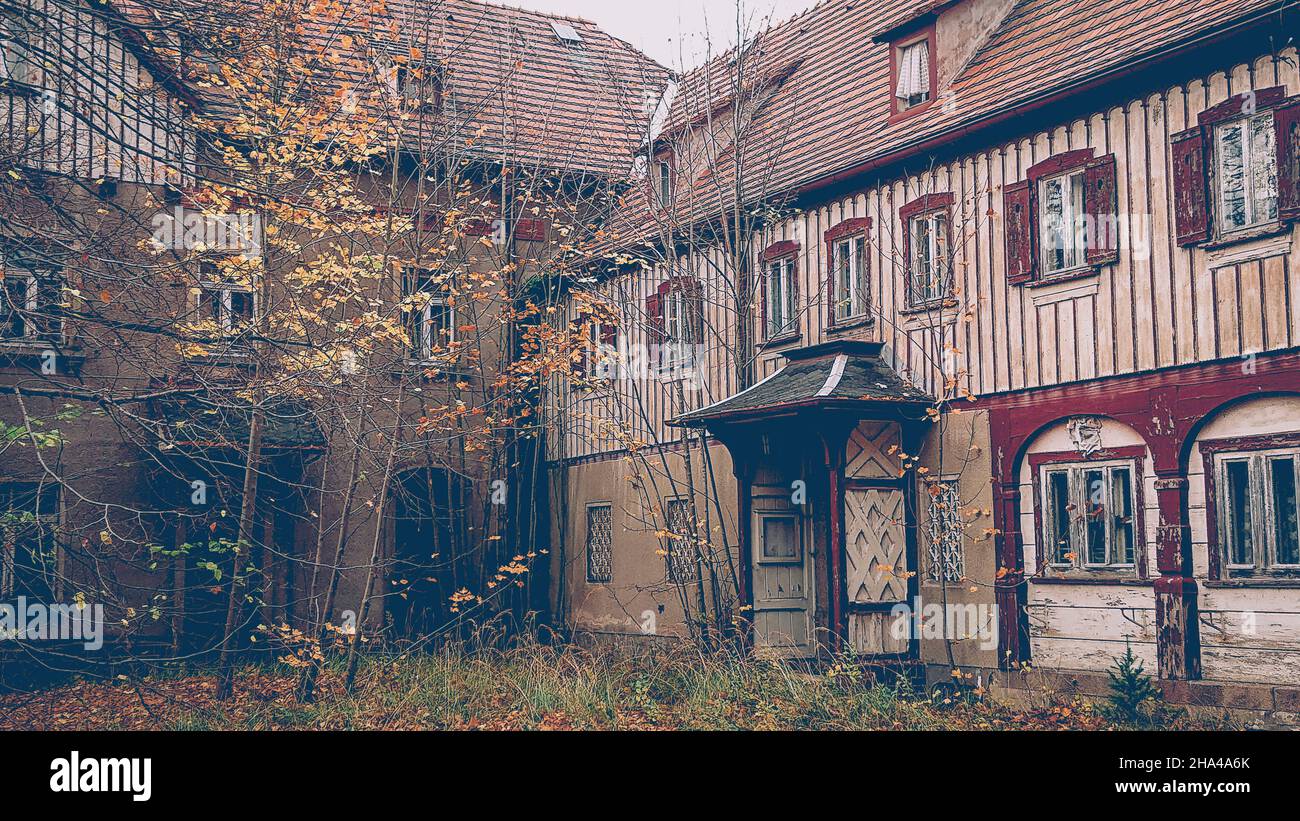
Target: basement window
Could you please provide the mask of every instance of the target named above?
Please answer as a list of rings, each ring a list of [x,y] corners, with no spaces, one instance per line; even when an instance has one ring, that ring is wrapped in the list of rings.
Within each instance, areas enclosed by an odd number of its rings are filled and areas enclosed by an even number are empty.
[[[586,537],[587,555],[587,582],[594,584],[607,584],[612,582],[612,504],[601,503],[587,506],[587,533]]]
[[[693,582],[697,577],[697,568],[688,499],[683,498],[667,500],[666,513],[669,549],[666,557],[668,577],[671,582],[678,584]]]

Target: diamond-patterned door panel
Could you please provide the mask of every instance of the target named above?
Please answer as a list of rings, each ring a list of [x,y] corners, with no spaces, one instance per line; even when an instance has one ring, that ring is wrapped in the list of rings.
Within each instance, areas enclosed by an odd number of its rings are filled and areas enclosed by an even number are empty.
[[[903,602],[907,595],[906,564],[905,509],[903,491],[892,489],[848,489],[845,493],[845,539],[847,563],[848,599],[852,603]]]

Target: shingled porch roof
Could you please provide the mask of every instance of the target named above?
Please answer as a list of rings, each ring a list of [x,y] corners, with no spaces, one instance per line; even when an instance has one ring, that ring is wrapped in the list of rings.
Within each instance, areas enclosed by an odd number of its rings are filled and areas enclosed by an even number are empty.
[[[863,418],[917,420],[925,418],[927,408],[933,405],[934,399],[902,378],[881,356],[883,342],[839,340],[787,352],[787,363],[774,373],[747,389],[719,402],[681,415],[669,421],[670,425],[681,427],[706,427],[716,423],[750,421],[814,410],[853,411]]]

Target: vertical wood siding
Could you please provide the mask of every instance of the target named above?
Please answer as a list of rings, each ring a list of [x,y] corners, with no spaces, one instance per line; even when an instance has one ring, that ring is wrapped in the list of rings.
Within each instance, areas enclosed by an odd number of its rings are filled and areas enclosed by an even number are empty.
[[[942,352],[950,346],[965,387],[977,396],[1140,372],[1291,347],[1300,342],[1300,255],[1293,240],[1282,252],[1179,247],[1175,236],[1170,136],[1195,123],[1199,112],[1243,91],[1283,85],[1288,95],[1300,94],[1295,47],[1142,97],[904,177],[880,181],[860,191],[819,205],[767,230],[753,252],[784,238],[798,241],[802,345],[828,340],[827,250],[821,236],[844,219],[871,216],[870,287],[876,313],[874,326],[846,334],[885,341],[901,372],[932,392],[942,385]],[[1002,203],[1003,186],[1025,179],[1028,167],[1058,153],[1089,147],[1117,158],[1117,212],[1133,215],[1142,225],[1121,225],[1119,260],[1088,279],[1032,286],[1007,284]],[[935,316],[906,312],[899,207],[922,194],[952,192],[954,267],[959,306],[938,323]],[[695,407],[717,401],[733,392],[734,320],[726,308],[734,302],[719,284],[705,272],[706,324],[720,332],[708,341],[707,386],[688,397]],[[661,384],[646,382],[637,401],[647,407],[647,440],[671,441],[681,434],[662,423],[683,410]],[[627,289],[631,308],[643,312],[644,298],[670,273],[653,269],[614,287]],[[585,456],[612,449],[585,430],[571,432],[562,456]],[[738,354],[756,356],[756,379],[768,375],[781,363],[778,353]],[[574,407],[596,414],[611,401],[574,397]],[[679,261],[679,271],[708,269],[690,259]],[[1150,251],[1147,259],[1136,250],[1144,234]],[[638,312],[630,325],[644,325]]]

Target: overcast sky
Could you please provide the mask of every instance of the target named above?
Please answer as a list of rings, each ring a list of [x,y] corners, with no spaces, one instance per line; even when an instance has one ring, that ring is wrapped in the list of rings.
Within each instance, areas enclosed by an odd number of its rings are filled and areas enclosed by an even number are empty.
[[[705,53],[704,33],[709,32],[715,54],[735,44],[736,36],[736,0],[497,0],[503,4],[587,19],[611,34],[629,42],[664,65],[677,69],[696,65]],[[765,28],[768,21],[784,20],[815,4],[816,0],[742,0],[750,34]]]

